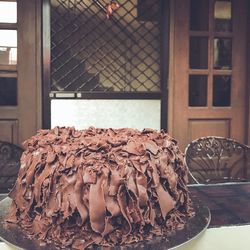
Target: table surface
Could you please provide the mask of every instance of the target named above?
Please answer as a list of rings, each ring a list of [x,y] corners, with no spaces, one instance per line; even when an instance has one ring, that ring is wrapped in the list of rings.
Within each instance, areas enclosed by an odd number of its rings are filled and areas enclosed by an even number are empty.
[[[211,215],[211,221],[209,227],[214,227],[234,225],[243,225],[250,224],[250,183],[233,183],[231,184],[224,184],[202,185],[195,185],[189,186],[190,193],[194,196],[198,197],[202,202],[205,205],[210,209]]]

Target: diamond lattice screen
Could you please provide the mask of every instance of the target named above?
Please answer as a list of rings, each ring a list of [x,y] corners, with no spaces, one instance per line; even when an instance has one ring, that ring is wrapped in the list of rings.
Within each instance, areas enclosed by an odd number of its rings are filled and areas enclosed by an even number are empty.
[[[160,92],[160,86],[160,0],[117,0],[120,6],[109,19],[106,16],[106,7],[109,1],[105,0],[51,0],[51,74],[52,80],[51,87],[51,91],[84,91],[91,92],[95,91],[126,92],[135,91]]]

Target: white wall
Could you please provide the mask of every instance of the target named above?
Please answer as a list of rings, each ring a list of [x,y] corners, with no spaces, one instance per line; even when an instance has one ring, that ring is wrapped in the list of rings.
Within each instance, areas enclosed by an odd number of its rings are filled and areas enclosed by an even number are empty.
[[[86,128],[92,126],[103,128],[120,128],[127,127],[140,129],[147,128],[160,129],[160,100],[92,100],[52,99],[51,104],[51,127],[60,126],[74,126],[78,129]]]

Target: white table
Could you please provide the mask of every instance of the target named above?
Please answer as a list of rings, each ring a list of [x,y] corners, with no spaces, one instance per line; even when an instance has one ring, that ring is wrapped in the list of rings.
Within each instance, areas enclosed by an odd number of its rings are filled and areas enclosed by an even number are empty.
[[[210,228],[205,231],[200,237],[192,241],[181,247],[176,248],[176,250],[232,250],[250,250],[250,225],[246,225],[244,226],[231,226],[216,228]]]
[[[210,228],[205,231],[200,237],[188,243],[181,247],[176,248],[176,250],[218,250],[250,250],[250,225],[246,225],[244,226],[232,226],[216,228]],[[0,244],[0,250],[13,250],[13,248],[2,242]]]

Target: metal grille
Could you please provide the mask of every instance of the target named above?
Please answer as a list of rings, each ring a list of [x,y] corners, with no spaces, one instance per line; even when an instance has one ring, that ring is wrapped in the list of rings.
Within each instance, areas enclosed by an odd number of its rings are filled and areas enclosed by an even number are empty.
[[[95,91],[108,92],[160,92],[160,4],[161,0],[118,0],[120,7],[115,11],[109,20],[106,16],[106,7],[109,2],[108,0],[51,0],[51,75],[52,79],[50,89],[52,91],[58,91],[91,92]]]

